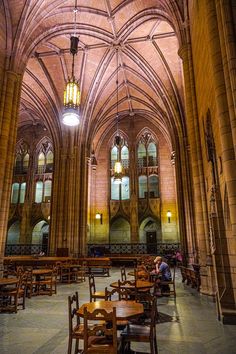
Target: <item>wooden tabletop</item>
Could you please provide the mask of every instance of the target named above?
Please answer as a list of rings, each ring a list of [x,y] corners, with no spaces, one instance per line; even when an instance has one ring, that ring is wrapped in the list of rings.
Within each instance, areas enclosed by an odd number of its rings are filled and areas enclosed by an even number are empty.
[[[147,281],[137,280],[136,285],[137,289],[146,288],[151,288],[155,285],[153,284],[155,283]],[[118,282],[114,282],[109,285],[114,288],[118,288],[119,286]],[[122,288],[125,288],[130,289],[134,288],[134,285],[127,284],[127,285],[122,286]]]
[[[18,278],[0,278],[0,286],[4,286],[8,285],[17,284],[18,282]]]
[[[103,301],[97,301],[83,304],[76,313],[81,317],[83,317],[84,311],[85,306],[89,312],[93,312],[96,309],[103,309],[107,311],[108,312],[112,312],[114,306],[116,309],[116,318],[119,320],[123,320],[140,315],[144,312],[143,305],[144,304],[133,302],[135,301],[128,301],[124,300],[120,301],[107,301],[101,300]]]
[[[52,273],[53,270],[49,268],[49,269],[44,268],[46,269],[41,268],[43,269],[33,269],[32,274],[35,275],[39,275],[48,274]]]

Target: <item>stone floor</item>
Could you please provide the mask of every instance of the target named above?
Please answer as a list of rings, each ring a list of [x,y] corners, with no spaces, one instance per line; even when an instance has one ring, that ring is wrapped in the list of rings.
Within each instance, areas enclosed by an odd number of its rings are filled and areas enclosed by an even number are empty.
[[[196,291],[181,283],[180,276],[181,275],[177,274],[176,285],[177,283],[177,296],[176,301],[170,297],[166,297],[158,298],[158,307],[160,315],[160,322],[157,326],[157,331],[158,347],[159,353],[166,354],[178,353],[183,354],[236,354],[236,326],[232,326],[222,325],[217,319],[215,308],[215,304],[200,296]],[[88,301],[88,282],[85,283],[69,285],[59,285],[57,295],[35,297],[31,299],[27,299],[25,310],[19,310],[17,314],[0,314],[0,354],[66,354],[67,350],[68,330],[67,296],[78,290],[81,304]],[[111,272],[111,277],[96,277],[96,282],[97,290],[101,290],[112,282],[120,277],[120,273],[118,268],[114,268]],[[131,348],[140,352],[148,353],[149,345],[143,344],[139,344]]]

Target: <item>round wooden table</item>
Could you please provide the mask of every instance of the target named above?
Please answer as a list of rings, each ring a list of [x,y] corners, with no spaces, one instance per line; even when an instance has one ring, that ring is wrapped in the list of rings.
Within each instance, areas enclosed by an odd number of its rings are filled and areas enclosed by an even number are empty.
[[[143,304],[132,301],[120,300],[122,301],[110,301],[100,300],[102,301],[97,301],[83,304],[76,313],[81,317],[83,317],[84,311],[85,306],[89,312],[93,312],[96,309],[103,309],[107,311],[108,312],[112,312],[114,306],[116,309],[116,316],[117,320],[123,320],[131,318],[143,314],[144,310],[143,308]]]
[[[155,283],[147,281],[137,280],[136,284],[136,288],[139,289],[147,288],[151,288],[155,285],[153,284]],[[134,285],[133,285],[128,284],[120,287],[128,289],[133,289],[134,287]],[[114,282],[109,285],[114,288],[118,288],[119,286],[118,282]]]

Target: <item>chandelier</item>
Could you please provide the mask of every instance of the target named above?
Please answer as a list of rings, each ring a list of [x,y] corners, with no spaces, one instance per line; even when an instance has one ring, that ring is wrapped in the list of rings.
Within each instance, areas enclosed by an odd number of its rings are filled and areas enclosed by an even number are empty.
[[[116,81],[117,97],[117,110],[116,114],[117,124],[117,133],[115,137],[115,144],[117,148],[117,159],[114,166],[114,178],[113,182],[116,184],[121,184],[122,182],[122,165],[119,156],[120,156],[120,152],[121,138],[119,134],[118,126],[119,124],[118,104],[118,47],[117,50],[117,77]]]
[[[74,62],[75,56],[78,52],[78,48],[79,38],[75,35],[76,31],[76,15],[78,10],[77,7],[77,0],[76,0],[74,10],[73,9],[74,15],[74,35],[70,37],[70,52],[72,55],[72,68],[71,77],[69,77],[64,92],[64,109],[62,119],[63,123],[68,126],[77,126],[80,121],[79,111],[80,99],[80,90],[78,80],[75,79],[74,70]]]

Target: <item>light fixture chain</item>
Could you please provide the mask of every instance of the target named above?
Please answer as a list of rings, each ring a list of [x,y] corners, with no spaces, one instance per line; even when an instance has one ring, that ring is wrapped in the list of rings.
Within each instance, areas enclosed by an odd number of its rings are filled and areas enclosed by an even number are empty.
[[[77,20],[77,14],[78,10],[77,5],[77,0],[75,0],[75,6],[73,11],[74,13],[74,36],[76,36],[76,32]]]

